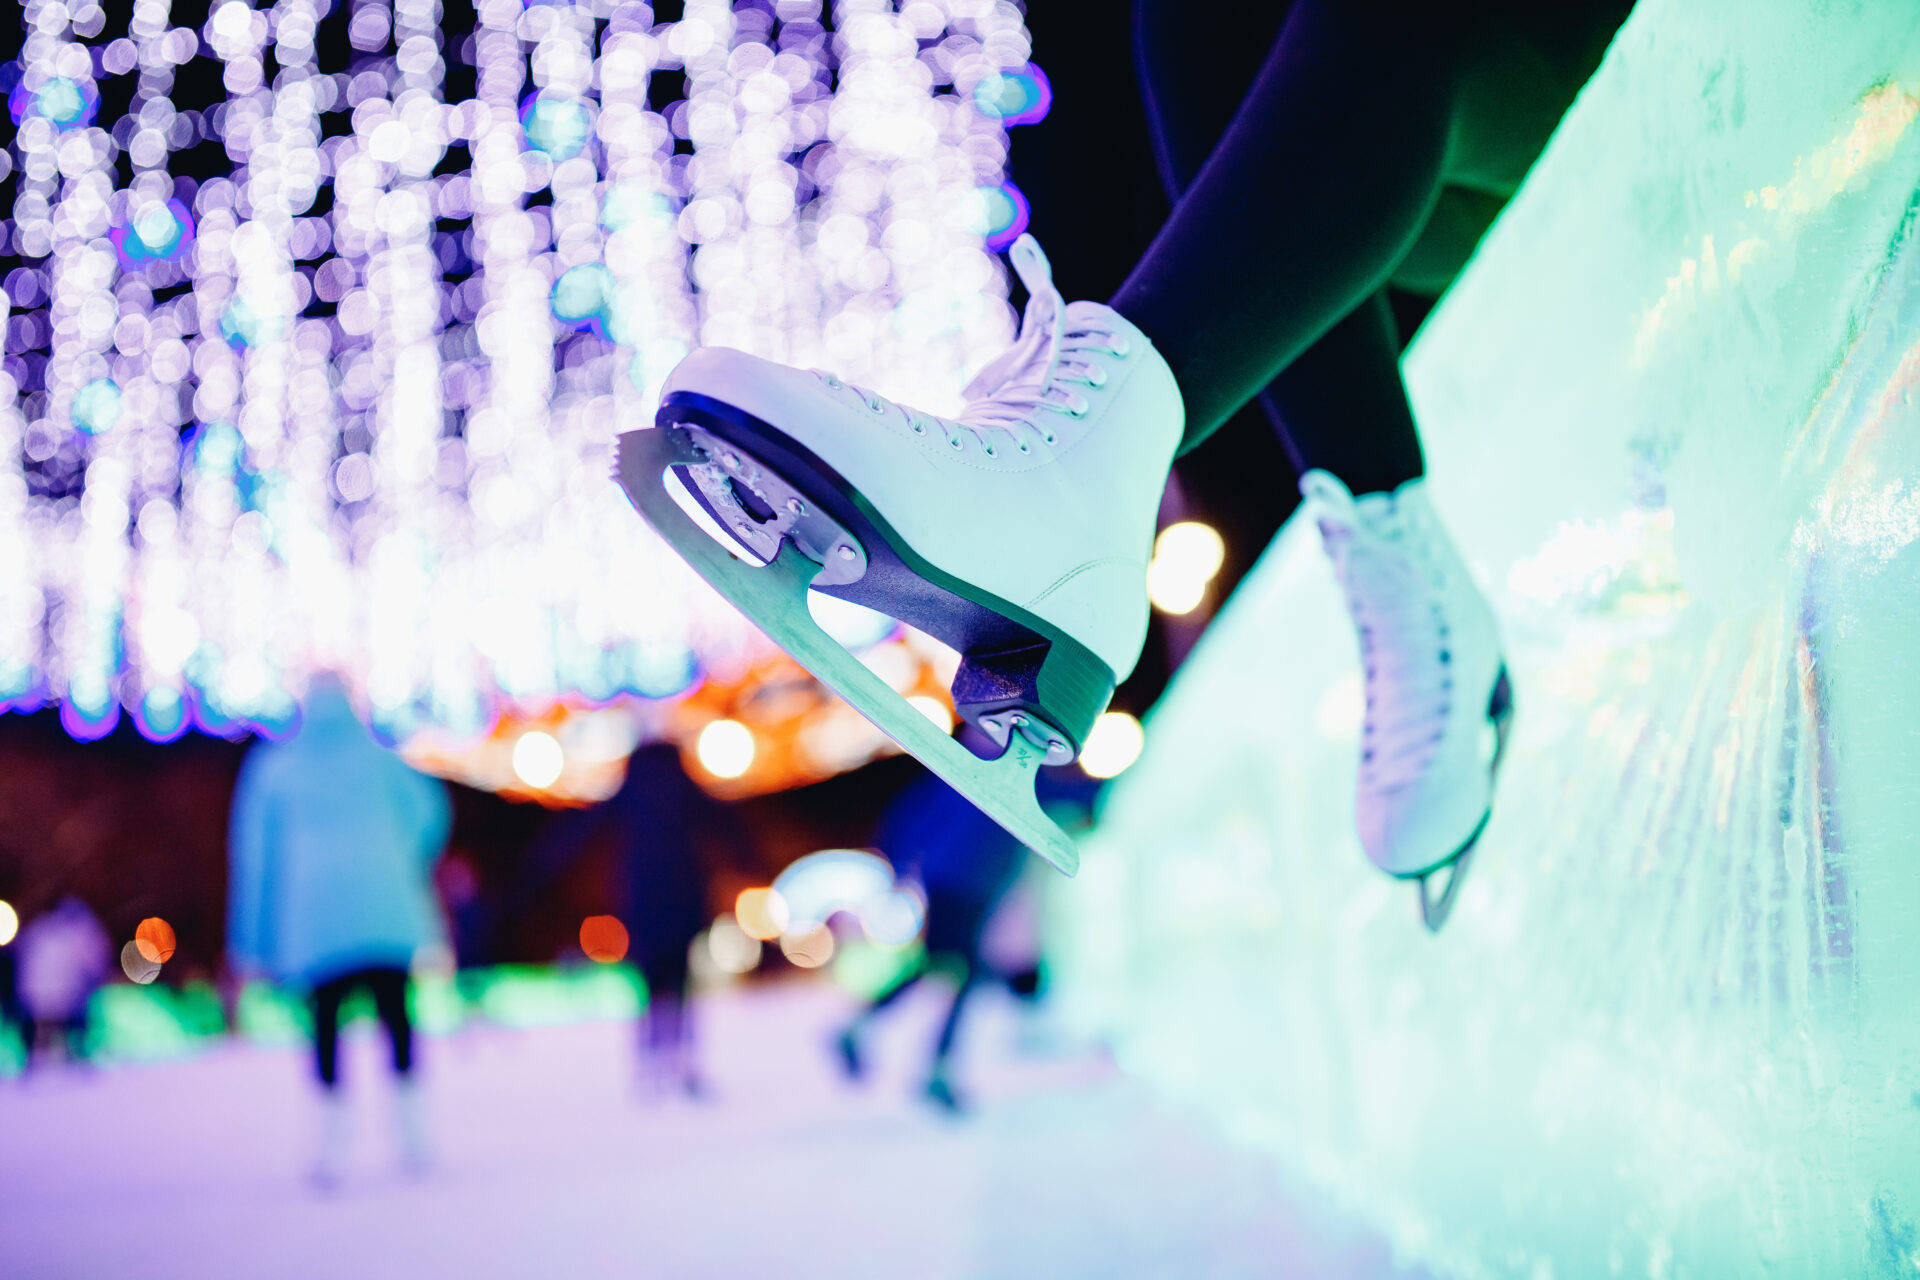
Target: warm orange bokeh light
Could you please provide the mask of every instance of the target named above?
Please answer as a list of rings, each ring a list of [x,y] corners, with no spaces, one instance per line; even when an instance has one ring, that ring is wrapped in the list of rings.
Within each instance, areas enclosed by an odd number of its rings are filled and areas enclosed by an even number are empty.
[[[779,938],[788,924],[789,912],[786,903],[779,893],[770,887],[757,887],[744,890],[737,896],[734,914],[740,928],[750,937],[762,942],[768,942]]]
[[[141,921],[137,928],[134,940],[141,956],[154,964],[164,964],[172,958],[176,949],[176,937],[174,929],[167,921],[158,917],[149,917]]]
[[[588,916],[581,924],[579,938],[582,949],[589,958],[600,963],[614,963],[624,958],[629,948],[629,932],[618,918],[610,915]]]

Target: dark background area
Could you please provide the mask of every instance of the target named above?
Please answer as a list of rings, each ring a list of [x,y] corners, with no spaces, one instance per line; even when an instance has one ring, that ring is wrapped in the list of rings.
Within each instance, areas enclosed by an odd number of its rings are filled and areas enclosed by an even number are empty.
[[[247,744],[194,733],[165,747],[148,743],[126,721],[100,742],[69,739],[53,711],[0,715],[0,894],[29,917],[69,890],[87,899],[117,938],[149,914],[173,923],[181,945],[169,979],[212,971],[222,949],[226,867],[225,830],[232,785]],[[1125,5],[1033,1],[1028,17],[1036,61],[1052,80],[1056,99],[1046,120],[1012,131],[1012,179],[1032,201],[1032,223],[1065,297],[1104,299],[1119,285],[1166,215],[1137,86]],[[1227,560],[1204,607],[1186,620],[1156,616],[1140,666],[1116,696],[1116,707],[1145,715],[1216,607],[1255,560],[1296,501],[1293,469],[1267,421],[1257,411],[1244,411],[1179,466],[1162,518],[1204,518],[1226,537]],[[814,786],[743,802],[738,809],[753,842],[714,870],[714,909],[726,907],[739,888],[767,881],[790,860],[818,848],[864,845],[885,802],[919,772],[913,761],[895,757]],[[570,947],[582,916],[613,908],[610,849],[598,849],[537,891],[495,905],[496,926],[462,959],[546,960]],[[540,807],[453,785],[456,816],[449,861],[489,896],[516,882],[522,851],[553,816]],[[444,0],[449,98],[471,96],[473,71],[460,55],[474,16],[468,0]],[[173,99],[181,111],[213,109],[225,96],[209,61],[182,66]],[[227,160],[216,139],[175,154],[175,173],[203,177],[226,171]],[[321,25],[320,65],[344,68],[354,56],[345,38],[345,4]],[[97,121],[109,129],[125,110],[132,76],[108,77]],[[204,25],[207,0],[179,0],[170,18],[173,25]],[[108,4],[107,28],[94,44],[124,33],[130,6]],[[18,55],[17,22],[0,21],[0,58]],[[0,184],[0,204],[12,205],[12,175]],[[662,3],[657,18],[671,20],[678,5]],[[447,165],[465,166],[464,148]]]

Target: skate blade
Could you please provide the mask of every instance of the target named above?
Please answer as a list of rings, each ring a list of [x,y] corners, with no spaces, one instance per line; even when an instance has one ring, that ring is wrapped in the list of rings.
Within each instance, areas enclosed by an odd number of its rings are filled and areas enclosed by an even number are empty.
[[[668,470],[705,463],[683,429],[667,426],[624,432],[619,439],[619,482],[646,522],[707,582],[807,670],[1019,840],[1065,875],[1076,874],[1080,854],[1070,838],[1042,811],[1035,793],[1038,768],[1046,762],[1046,750],[1019,733],[1010,734],[1007,750],[995,760],[982,760],[942,731],[812,621],[807,599],[808,588],[823,575],[823,567],[786,540],[765,566],[747,564],[705,532],[675,501],[664,483]]]
[[[1450,917],[1459,891],[1469,869],[1475,849],[1490,820],[1492,811],[1490,806],[1468,839],[1452,858],[1416,878],[1422,921],[1429,932],[1437,933]],[[1488,767],[1495,784],[1503,763],[1513,716],[1513,702],[1509,677],[1503,666],[1497,678],[1489,711],[1489,718],[1495,732],[1495,740]],[[1446,881],[1436,894],[1431,882],[1444,875]]]

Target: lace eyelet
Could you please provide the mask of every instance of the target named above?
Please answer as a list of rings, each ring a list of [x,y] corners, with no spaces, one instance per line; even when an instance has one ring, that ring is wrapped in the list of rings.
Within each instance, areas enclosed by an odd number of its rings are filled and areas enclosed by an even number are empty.
[[[1054,433],[1048,432],[1042,436],[1043,442],[1047,445],[1052,446],[1056,441],[1056,437]]]
[[[1131,343],[1124,337],[1117,337],[1115,341],[1110,345],[1109,350],[1114,357],[1121,359],[1127,358],[1131,352]]]
[[[884,413],[884,406],[881,402],[874,400],[868,400],[865,405],[869,411],[877,416]]]
[[[1017,445],[1018,451],[1022,454],[1031,454],[1031,446],[1026,441],[1022,440]]]
[[[962,452],[964,449],[964,441],[959,437],[948,437],[949,446],[956,452]]]
[[[1108,382],[1108,375],[1103,368],[1095,367],[1090,372],[1087,382],[1088,386],[1095,389],[1103,387]]]
[[[919,435],[925,435],[927,430],[925,423],[917,419],[911,419],[909,423],[910,427],[914,434]]]
[[[991,445],[987,445],[984,450],[985,455],[990,458],[996,458],[998,455],[996,448]]]

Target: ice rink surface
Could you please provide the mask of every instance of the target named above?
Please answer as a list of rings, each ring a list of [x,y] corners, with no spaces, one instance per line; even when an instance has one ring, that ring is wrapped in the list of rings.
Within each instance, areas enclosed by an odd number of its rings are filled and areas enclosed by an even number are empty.
[[[1116,1074],[1099,1052],[1056,1044],[1042,1052],[1011,1000],[981,997],[964,1066],[978,1113],[956,1122],[923,1108],[912,1087],[941,1005],[931,991],[916,994],[875,1037],[876,1082],[862,1093],[833,1076],[823,1047],[848,998],[823,984],[797,982],[703,1002],[713,1098],[704,1104],[644,1102],[637,1088],[628,1025],[608,1022],[527,1030],[474,1027],[424,1045],[440,1159],[435,1173],[409,1180],[392,1163],[385,1083],[369,1023],[355,1028],[345,1065],[358,1105],[354,1171],[340,1191],[321,1196],[303,1182],[314,1112],[303,1060],[290,1050],[234,1045],[193,1060],[0,1082],[0,1275],[21,1280],[88,1280],[120,1274],[150,1280],[384,1280],[388,1277],[789,1277],[795,1280],[1134,1280],[1268,1280],[1276,1276],[1408,1278],[1376,1240],[1280,1183],[1265,1155],[1242,1148]]]

